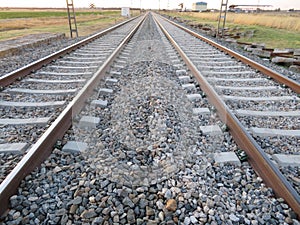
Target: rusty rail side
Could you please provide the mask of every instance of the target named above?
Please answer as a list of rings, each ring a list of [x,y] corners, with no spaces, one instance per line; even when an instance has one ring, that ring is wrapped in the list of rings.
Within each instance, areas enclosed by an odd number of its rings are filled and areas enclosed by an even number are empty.
[[[197,80],[201,88],[207,95],[210,102],[216,107],[218,114],[223,122],[229,127],[229,131],[240,148],[246,152],[250,163],[254,169],[262,178],[266,184],[273,189],[277,196],[279,196],[283,198],[297,214],[300,218],[300,197],[298,193],[286,179],[275,165],[270,160],[261,148],[247,131],[221,98],[205,78],[198,70],[171,36],[157,20],[156,21],[159,26],[181,56]]]
[[[162,18],[181,29],[194,36],[224,52],[235,58],[240,61],[259,71],[267,76],[271,77],[278,82],[285,85],[290,88],[294,91],[299,94],[300,92],[300,84],[297,82],[283,75],[252,60],[240,54],[209,39],[189,29],[170,20],[164,17],[162,17]]]
[[[84,39],[80,41],[65,48],[40,59],[25,66],[9,73],[1,77],[0,78],[0,88],[3,88],[9,85],[15,81],[31,73],[32,72],[37,70],[48,64],[65,55],[89,43],[98,38],[99,38],[123,25],[137,18],[138,17],[134,17],[121,23],[114,26],[106,29],[102,31]]]
[[[72,120],[81,110],[85,103],[87,98],[92,94],[102,78],[124,46],[131,38],[145,19],[146,15],[141,20],[128,35],[111,55],[97,71],[93,76],[79,92],[59,116],[36,143],[31,148],[28,152],[11,172],[0,185],[0,215],[3,215],[8,208],[9,199],[16,191],[23,178],[41,164],[51,153],[54,145],[58,139],[62,138],[65,133],[72,125]]]

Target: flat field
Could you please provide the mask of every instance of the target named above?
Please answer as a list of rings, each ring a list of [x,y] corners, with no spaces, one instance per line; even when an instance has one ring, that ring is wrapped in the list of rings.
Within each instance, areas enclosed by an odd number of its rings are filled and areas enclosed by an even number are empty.
[[[0,11],[0,40],[5,40],[30,34],[45,33],[64,33],[70,37],[69,30],[68,18],[66,9],[7,9],[2,8]],[[113,25],[118,22],[127,19],[121,16],[120,10],[101,10],[95,9],[91,10],[87,9],[75,9],[77,25],[79,34],[79,36],[86,36]],[[139,12],[133,12],[132,15],[137,15]]]
[[[253,32],[254,35],[251,37],[242,37],[240,41],[248,42],[265,43],[267,47],[272,48],[300,48],[300,13],[284,12],[266,12],[264,13],[228,13],[226,21],[226,27],[235,32]],[[167,15],[175,17],[180,17],[193,23],[204,24],[210,26],[217,27],[219,15],[219,13],[204,12],[200,13],[190,12],[168,12]]]

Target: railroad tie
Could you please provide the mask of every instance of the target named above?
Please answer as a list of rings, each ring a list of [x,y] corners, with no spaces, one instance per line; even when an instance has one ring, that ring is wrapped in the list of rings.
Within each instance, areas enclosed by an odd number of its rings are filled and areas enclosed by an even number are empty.
[[[17,154],[21,154],[26,151],[27,148],[29,144],[27,143],[7,143],[3,144],[0,144],[0,153],[6,153]]]
[[[112,94],[113,92],[113,90],[111,89],[106,88],[102,88],[100,89],[99,90],[99,94],[101,94],[105,96],[106,95]]]
[[[202,99],[201,95],[199,94],[190,94],[186,96],[188,97],[187,98],[192,102],[198,101],[198,100]]]
[[[300,167],[300,155],[296,155],[290,154],[292,155],[282,154],[274,154],[273,157],[273,159],[277,162],[279,166],[287,167],[288,166],[296,167]]]
[[[187,90],[190,91],[196,90],[196,86],[194,84],[190,83],[191,84],[182,84],[182,88]]]
[[[40,117],[42,118],[37,118],[19,119],[0,119],[0,124],[3,125],[43,125],[41,126],[47,125],[50,119],[50,117]]]
[[[211,114],[210,110],[207,108],[193,108],[193,114],[198,115],[207,115]]]
[[[265,137],[282,136],[300,137],[300,130],[289,130],[275,129],[263,128],[251,127],[249,130],[253,135],[258,136]]]
[[[80,120],[78,126],[80,127],[78,128],[88,129],[92,129],[96,128],[96,127],[100,122],[100,118],[91,116],[83,116]]]
[[[179,70],[176,70],[176,75],[179,76],[186,75],[187,73],[187,71],[183,69]]]
[[[107,107],[108,101],[104,100],[94,100],[91,102],[91,106],[94,107],[98,107],[103,108]]]
[[[200,126],[200,129],[203,135],[217,136],[222,135],[223,135],[223,133],[221,129],[218,125],[210,125],[206,126]]]
[[[14,102],[4,101],[0,101],[0,106],[11,107],[46,107],[61,106],[65,104],[65,101],[61,101],[41,102]]]
[[[213,156],[215,163],[220,164],[232,164],[237,166],[241,166],[241,163],[239,159],[235,153],[236,152],[223,152],[219,153],[214,153]]]
[[[72,153],[80,153],[87,150],[88,148],[88,144],[87,144],[83,142],[72,141],[68,141],[64,146],[62,149],[62,151]]]
[[[30,89],[16,88],[13,88],[5,90],[5,92],[16,93],[36,94],[46,94],[61,95],[65,95],[70,93],[74,93],[78,90],[77,89],[73,89],[59,90],[36,90]]]

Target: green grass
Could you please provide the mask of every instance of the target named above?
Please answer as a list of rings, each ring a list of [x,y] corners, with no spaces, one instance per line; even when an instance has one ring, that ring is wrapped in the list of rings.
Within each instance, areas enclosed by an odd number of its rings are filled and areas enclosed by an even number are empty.
[[[63,17],[67,15],[67,11],[63,12],[57,11],[35,11],[29,12],[31,11],[25,11],[21,12],[15,11],[17,12],[0,12],[0,19],[8,19],[27,18],[36,18],[55,17]],[[76,12],[76,9],[75,11],[76,15],[80,16],[81,15],[92,15],[90,14],[97,15],[110,16],[119,15],[120,13],[120,11],[98,11]]]
[[[300,33],[298,32],[291,31],[280,29],[276,29],[267,27],[259,26],[238,26],[239,28],[238,32],[239,31],[243,32],[251,30],[255,31],[254,32],[254,36],[250,38],[245,37],[241,37],[239,40],[243,42],[248,42],[253,43],[251,42],[260,43],[265,43],[267,48],[300,48]],[[232,26],[232,24],[228,24],[228,28]]]
[[[254,36],[250,38],[242,37],[238,40],[242,42],[257,43],[265,43],[267,48],[293,48],[295,49],[300,48],[300,32],[296,31],[293,31],[285,29],[278,29],[265,26],[257,25],[247,25],[231,23],[226,22],[226,26],[231,30],[235,31],[232,33],[241,32],[254,31]],[[217,28],[217,21],[204,18],[194,17],[193,16],[176,13],[166,13],[169,15],[175,17],[179,17],[185,20],[189,20],[188,24],[199,24],[208,25]]]

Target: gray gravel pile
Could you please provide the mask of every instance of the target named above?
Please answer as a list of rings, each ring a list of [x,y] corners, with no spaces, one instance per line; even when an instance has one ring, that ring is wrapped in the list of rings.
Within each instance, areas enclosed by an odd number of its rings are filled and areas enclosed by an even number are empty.
[[[256,117],[247,116],[247,117],[240,116],[239,118],[246,124],[246,127],[259,127],[263,119],[263,122],[266,128],[275,129],[283,129],[287,130],[292,129],[296,130],[300,129],[299,124],[299,118],[295,118],[279,117],[271,117],[265,116],[256,118]]]
[[[143,24],[152,31],[144,33],[142,28],[125,49],[130,50],[136,59],[140,58],[140,62],[134,62],[119,69],[123,75],[114,77],[119,81],[116,85],[104,84],[100,87],[111,87],[115,91],[111,96],[96,95],[100,99],[105,99],[110,102],[106,108],[88,106],[80,115],[100,116],[101,120],[96,129],[84,130],[74,126],[64,138],[63,143],[68,140],[88,141],[90,148],[81,154],[65,153],[56,147],[48,160],[38,169],[25,178],[16,194],[10,198],[10,209],[2,224],[171,224],[299,224],[295,214],[282,199],[275,199],[273,191],[266,187],[246,162],[241,165],[216,164],[210,153],[235,150],[236,146],[226,131],[220,140],[198,132],[197,124],[219,122],[213,113],[207,116],[195,117],[191,115],[192,107],[210,107],[204,97],[196,103],[187,102],[187,92],[181,87],[176,74],[176,69],[169,58],[160,54],[164,52],[174,52],[170,46],[166,45],[165,38],[156,35],[156,27],[150,17]],[[144,41],[153,39],[159,43],[158,50],[149,49]],[[139,52],[133,47],[139,45]],[[161,62],[163,57],[165,62],[171,62],[167,64]],[[153,50],[151,57],[147,52]],[[199,121],[200,118],[208,121]],[[202,93],[198,90],[194,93]]]
[[[245,109],[257,111],[277,111],[273,109],[278,109],[278,111],[280,111],[279,109],[286,109],[286,111],[291,110],[291,111],[296,110],[297,110],[298,105],[297,103],[296,105],[294,100],[289,100],[291,101],[259,101],[259,105],[257,102],[253,101],[227,101],[226,104],[232,108],[235,109]]]
[[[98,173],[97,169],[88,165],[85,157],[62,152],[56,149],[48,160],[42,165],[41,169],[37,170],[26,178],[19,188],[18,194],[11,198],[11,208],[3,224],[133,224],[237,224],[299,224],[295,216],[284,202],[280,199],[274,199],[272,191],[264,186],[261,181],[246,164],[241,167],[229,165],[217,166],[207,161],[208,158],[199,156],[186,166],[186,168],[165,181],[155,185],[145,185],[135,188],[124,186],[118,182],[112,182],[106,174]]]
[[[20,155],[16,155],[0,153],[0,166],[1,164],[0,171],[1,174],[0,179],[0,183],[2,182],[9,173],[17,164],[21,159],[23,157]]]
[[[293,137],[275,136],[273,137],[255,137],[255,139],[260,145],[264,150],[266,153],[271,154],[298,154],[299,156],[299,146],[298,148],[299,142],[299,138],[297,137]],[[299,173],[299,168],[295,167],[294,169],[294,173]]]
[[[300,185],[300,168],[298,168],[298,171],[295,171],[295,169],[290,167],[281,167],[280,169],[284,174],[288,174],[287,178],[293,185],[294,186],[295,186],[298,193],[300,193],[300,187],[299,189]]]

